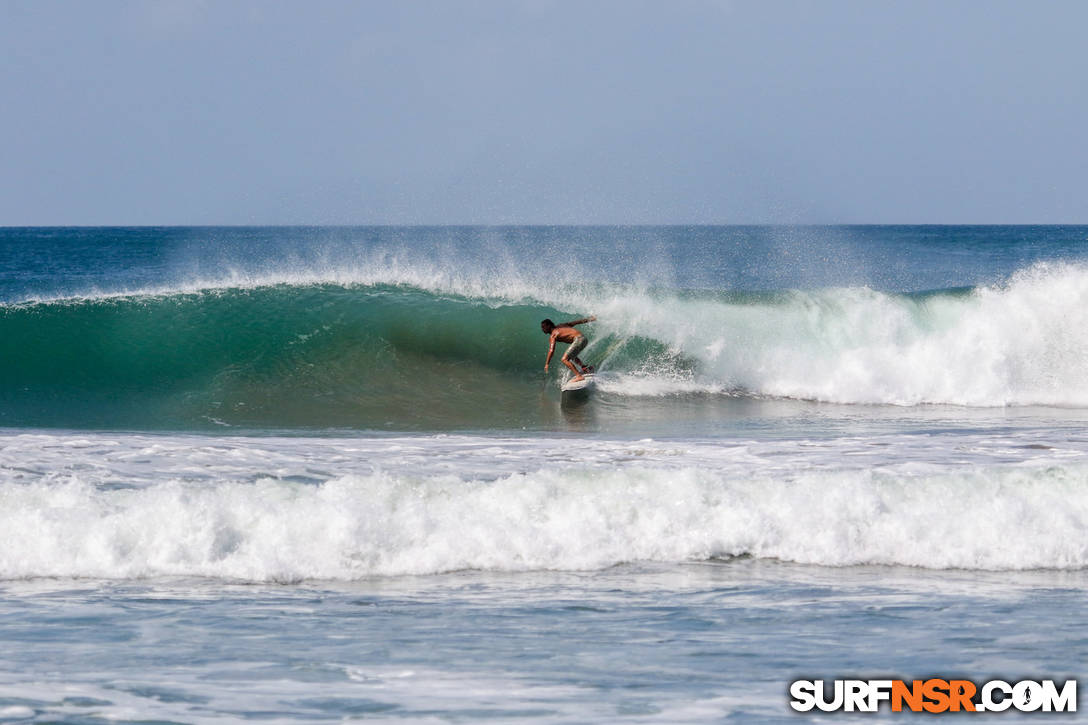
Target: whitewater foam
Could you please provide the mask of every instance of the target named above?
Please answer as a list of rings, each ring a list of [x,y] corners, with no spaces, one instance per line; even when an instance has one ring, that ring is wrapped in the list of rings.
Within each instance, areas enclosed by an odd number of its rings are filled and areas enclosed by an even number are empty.
[[[271,481],[196,486],[170,482],[149,489],[102,491],[79,481],[4,490],[0,522],[10,542],[0,557],[0,573],[5,578],[54,576],[110,578],[193,576],[249,580],[353,579],[375,575],[426,574],[465,569],[509,570],[598,569],[629,561],[682,561],[746,555],[822,565],[892,564],[939,568],[997,569],[1078,568],[1088,565],[1088,467],[933,475],[857,472],[815,473],[782,480],[759,476],[734,480],[703,469],[537,472],[482,483],[448,476],[423,480],[383,474],[340,477],[315,486]]]
[[[1088,406],[1088,270],[1080,266],[1039,264],[1014,276],[1006,284],[963,292],[893,295],[864,288],[790,292],[778,299],[737,304],[702,300],[616,298],[603,304],[602,327],[622,336],[653,335],[674,355],[694,362],[687,370],[633,370],[612,387],[618,392],[627,385],[638,394],[660,395],[701,390],[711,393],[741,389],[759,395],[851,404],[999,406],[1019,405]]]
[[[939,463],[931,436],[738,443],[586,442],[584,446],[542,446],[538,439],[424,438],[331,441],[130,437],[98,434],[80,437],[17,436],[5,441],[0,498],[0,578],[51,577],[131,578],[181,576],[250,581],[349,580],[379,575],[428,574],[465,569],[505,571],[599,569],[630,561],[686,561],[745,556],[833,566],[876,564],[972,569],[1066,569],[1088,567],[1088,473],[1083,442],[1060,448],[974,436],[949,441],[948,463]],[[74,460],[58,466],[63,451]]]

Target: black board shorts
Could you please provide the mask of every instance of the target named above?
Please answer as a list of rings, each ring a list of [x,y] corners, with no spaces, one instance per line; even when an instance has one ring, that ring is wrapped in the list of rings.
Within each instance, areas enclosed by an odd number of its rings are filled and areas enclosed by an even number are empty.
[[[580,335],[573,343],[571,343],[569,348],[563,356],[563,359],[572,359],[577,358],[579,353],[585,348],[588,343],[587,339],[584,335]]]

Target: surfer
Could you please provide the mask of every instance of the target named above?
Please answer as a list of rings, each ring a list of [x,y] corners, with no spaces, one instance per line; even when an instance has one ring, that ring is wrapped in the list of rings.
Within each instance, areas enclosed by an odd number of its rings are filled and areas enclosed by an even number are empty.
[[[585,365],[577,356],[587,345],[588,341],[584,334],[574,328],[575,325],[596,321],[596,316],[589,316],[578,320],[556,324],[551,319],[544,319],[541,323],[541,330],[550,336],[550,343],[545,365],[545,372],[548,371],[550,361],[554,352],[556,342],[563,342],[570,345],[567,351],[562,355],[561,360],[574,374],[574,381],[584,380],[583,373],[593,373],[593,368]],[[575,363],[581,368],[581,372],[575,367]]]

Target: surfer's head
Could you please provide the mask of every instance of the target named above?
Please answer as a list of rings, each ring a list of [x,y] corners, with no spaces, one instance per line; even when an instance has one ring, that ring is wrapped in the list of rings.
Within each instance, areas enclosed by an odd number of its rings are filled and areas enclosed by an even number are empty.
[[[545,319],[541,321],[541,327],[542,331],[546,334],[550,334],[556,327],[554,323],[551,319]]]

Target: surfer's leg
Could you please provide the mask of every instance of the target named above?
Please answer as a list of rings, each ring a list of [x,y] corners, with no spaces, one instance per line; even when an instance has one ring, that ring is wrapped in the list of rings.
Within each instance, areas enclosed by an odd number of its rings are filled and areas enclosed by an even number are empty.
[[[562,357],[562,361],[575,375],[575,380],[580,380],[584,379],[582,375],[571,361],[572,359],[580,364],[577,355],[587,346],[587,341],[584,335],[580,335],[570,346]]]
[[[583,375],[578,371],[573,362],[572,363],[565,354],[561,359],[562,363],[568,367],[574,375],[574,380],[579,381],[584,379]]]

